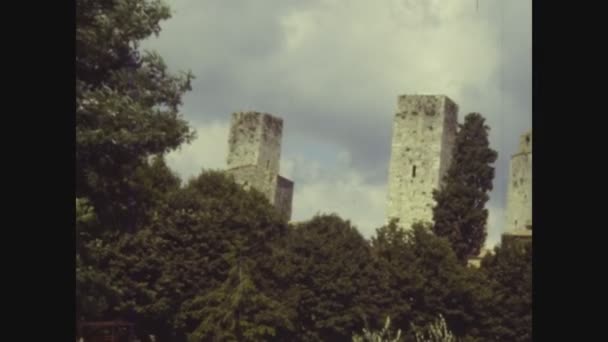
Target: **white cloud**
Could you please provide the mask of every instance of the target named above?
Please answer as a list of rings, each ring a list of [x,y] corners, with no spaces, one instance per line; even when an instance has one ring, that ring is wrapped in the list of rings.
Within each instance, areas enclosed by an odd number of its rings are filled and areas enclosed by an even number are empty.
[[[382,2],[358,1],[328,1],[321,6],[289,13],[280,18],[286,43],[276,56],[283,76],[299,95],[322,101],[331,89],[331,97],[339,97],[341,101],[374,103],[379,98],[389,97],[394,98],[402,92],[431,93],[446,93],[462,102],[460,88],[470,83],[485,87],[487,81],[498,66],[498,53],[496,35],[485,20],[475,20],[474,11],[468,3],[453,1],[448,4],[433,2],[430,7],[425,2],[397,1]],[[423,20],[426,15],[435,20]],[[391,108],[394,103],[386,103]]]
[[[200,174],[203,169],[224,169],[226,164],[226,159],[228,148],[228,123],[219,121],[215,121],[208,124],[200,124],[194,128],[198,137],[191,143],[187,145],[182,145],[179,149],[168,154],[166,158],[168,165],[177,172],[181,179],[185,181]]]
[[[367,184],[360,173],[352,167],[349,154],[345,151],[338,151],[335,163],[331,164],[327,163],[322,169],[318,161],[310,160],[300,157],[286,160],[282,165],[286,170],[285,175],[289,174],[295,181],[295,188],[293,202],[293,221],[299,221],[308,220],[317,213],[324,214],[335,213],[344,219],[350,220],[365,237],[369,237],[375,233],[375,229],[384,224],[386,199],[386,186]]]

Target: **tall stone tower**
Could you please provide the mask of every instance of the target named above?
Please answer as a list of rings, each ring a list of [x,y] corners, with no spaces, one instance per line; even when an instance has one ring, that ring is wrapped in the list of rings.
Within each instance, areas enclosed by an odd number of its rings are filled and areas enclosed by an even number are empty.
[[[435,204],[432,195],[433,189],[438,189],[450,164],[452,156],[452,147],[455,141],[457,130],[457,120],[458,108],[456,104],[446,96],[432,95],[403,95],[398,98],[397,111],[394,117],[390,167],[389,172],[388,207],[388,220],[399,218],[399,225],[406,229],[410,229],[413,223],[420,221],[432,222],[432,209]]]
[[[515,233],[519,232],[526,233],[531,233],[532,227],[532,133],[528,132],[520,136],[519,151],[511,157],[509,183],[507,193],[507,215],[506,230],[510,233]]]
[[[279,175],[280,163],[280,155],[283,123],[282,119],[278,118],[266,113],[252,112],[233,112],[229,137],[229,150],[227,160],[227,173],[234,176],[236,182],[242,185],[247,189],[254,188],[260,192],[289,220],[291,216],[291,211],[293,191],[293,182]]]

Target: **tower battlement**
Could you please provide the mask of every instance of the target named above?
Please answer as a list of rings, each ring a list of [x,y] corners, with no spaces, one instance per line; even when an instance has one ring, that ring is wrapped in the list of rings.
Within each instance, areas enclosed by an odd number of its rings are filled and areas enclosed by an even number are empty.
[[[231,126],[229,136],[229,152],[227,160],[228,169],[242,166],[253,165],[266,166],[267,169],[278,173],[279,169],[280,154],[282,134],[283,120],[267,113],[253,112],[237,112],[232,114]]]
[[[455,103],[445,95],[400,95],[398,98],[397,113],[415,112],[430,115],[434,115],[439,111],[453,112],[456,113],[458,109]]]

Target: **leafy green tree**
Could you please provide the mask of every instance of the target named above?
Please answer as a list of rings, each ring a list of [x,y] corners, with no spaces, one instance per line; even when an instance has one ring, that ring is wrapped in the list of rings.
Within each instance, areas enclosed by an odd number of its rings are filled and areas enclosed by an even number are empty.
[[[369,244],[351,224],[335,215],[317,215],[309,221],[293,226],[282,247],[275,252],[277,280],[288,287],[281,291],[281,297],[295,312],[294,324],[295,334],[282,340],[307,341],[351,341],[352,331],[360,331],[364,326],[366,321],[373,326],[378,326],[383,322],[374,322],[380,316],[374,295],[383,296],[383,282],[382,275],[372,259]]]
[[[78,197],[85,197],[89,199],[97,212],[98,218],[106,229],[135,229],[137,218],[134,212],[141,211],[142,199],[133,188],[133,171],[145,164],[149,156],[163,154],[194,138],[192,132],[178,111],[183,93],[190,90],[191,74],[170,75],[161,57],[153,52],[140,52],[138,42],[160,32],[159,22],[170,17],[169,9],[162,1],[140,0],[78,0],[76,6],[76,191]]]
[[[76,282],[75,286],[76,294],[76,313],[77,319],[101,319],[109,309],[112,304],[112,300],[116,300],[119,295],[117,288],[113,286],[108,274],[101,272],[99,268],[100,262],[107,254],[107,249],[102,240],[98,238],[101,230],[93,207],[87,199],[76,198]]]
[[[161,208],[168,206],[171,196],[180,190],[181,180],[168,166],[163,156],[155,156],[150,158],[147,163],[141,165],[134,170],[131,177],[130,185],[133,196],[138,199],[137,205],[133,207],[130,216],[130,221],[134,223],[136,227],[142,227],[150,223],[153,219],[159,215]]]
[[[488,192],[492,190],[492,183],[494,176],[494,169],[491,165],[496,161],[497,153],[489,147],[488,133],[489,127],[485,124],[485,120],[479,113],[472,113],[467,115],[457,134],[451,163],[441,189],[433,193],[436,204],[433,210],[434,225],[433,230],[438,236],[447,238],[460,261],[465,263],[469,257],[478,255],[487,235],[486,226],[488,215],[485,205],[489,198]]]
[[[116,306],[115,315],[132,318],[138,325],[162,338],[176,340],[197,329],[201,324],[200,316],[190,314],[192,308],[202,309],[192,303],[201,303],[201,298],[210,293],[223,293],[231,283],[222,288],[234,263],[231,256],[237,246],[242,260],[252,271],[247,275],[256,288],[272,300],[277,299],[265,290],[272,279],[266,276],[265,260],[271,255],[271,243],[285,234],[286,224],[261,193],[254,191],[245,191],[222,172],[207,171],[171,195],[165,206],[159,208],[149,225],[133,234],[123,234],[114,247],[114,253],[108,262],[108,268],[114,284],[121,289],[121,301]],[[251,293],[251,287],[247,287],[247,293]]]
[[[414,300],[413,295],[417,290],[421,288],[425,280],[422,273],[416,272],[414,266],[417,258],[409,240],[411,237],[411,233],[399,227],[396,220],[392,220],[389,224],[378,229],[375,236],[371,238],[372,251],[375,258],[388,275],[388,288],[385,294],[388,300],[384,304],[385,313],[391,317],[394,326],[399,327],[409,327],[410,322],[414,319],[415,314],[412,307]]]
[[[241,259],[237,246],[237,252],[232,254],[230,259],[233,266],[228,274],[227,278],[221,286],[189,302],[186,310],[188,316],[201,322],[189,336],[188,340],[192,342],[197,341],[264,341],[273,340],[277,335],[277,330],[281,328],[286,329],[292,329],[292,323],[289,321],[285,306],[278,301],[266,295],[257,287],[251,274],[256,271],[251,259]]]
[[[395,309],[391,310],[396,326],[403,327],[408,327],[412,324],[420,326],[427,325],[434,320],[437,313],[445,313],[450,309],[449,300],[457,295],[453,291],[458,283],[464,269],[458,262],[446,239],[436,237],[426,225],[416,224],[409,230],[403,231],[393,222],[386,227],[380,228],[372,242],[377,255],[385,260],[391,275],[391,292],[394,296],[392,302]]]
[[[93,205],[87,199],[78,198],[76,202],[77,209],[76,230],[76,273],[77,305],[80,318],[87,319],[114,318],[113,313],[120,304],[124,293],[119,292],[122,281],[114,281],[116,268],[112,267],[112,261],[116,256],[120,247],[132,237],[128,234],[107,229],[107,225],[100,222]],[[168,168],[161,157],[157,157],[133,171],[133,190],[139,193],[144,203],[136,208],[132,215],[138,218],[140,226],[157,218],[162,207],[166,213],[169,196],[179,190],[180,180]],[[129,260],[135,260],[133,255]]]
[[[485,340],[500,341],[532,341],[532,243],[526,242],[514,241],[497,247],[494,254],[486,256],[482,261],[481,269],[492,282],[490,283],[493,295],[493,302],[491,308],[484,317],[487,328],[483,331]]]
[[[376,236],[372,238],[373,255],[382,261],[383,266],[389,274],[389,290],[384,293],[389,299],[389,304],[383,306],[392,318],[395,326],[402,329],[406,341],[414,341],[415,337],[408,327],[413,326],[427,326],[435,321],[438,313],[444,316],[451,331],[458,337],[475,336],[479,334],[481,316],[486,312],[488,298],[492,295],[485,289],[486,283],[481,273],[475,269],[469,269],[460,263],[447,240],[436,236],[429,225],[415,224],[411,230],[401,230],[394,221],[377,230]]]

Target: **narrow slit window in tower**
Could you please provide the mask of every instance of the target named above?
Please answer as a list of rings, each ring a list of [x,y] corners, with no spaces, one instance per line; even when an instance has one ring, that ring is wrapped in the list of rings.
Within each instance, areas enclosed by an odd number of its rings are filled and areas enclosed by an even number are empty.
[[[416,174],[416,167],[414,164],[412,171],[412,178],[415,178]]]
[[[269,169],[269,160],[267,160],[266,168]]]

